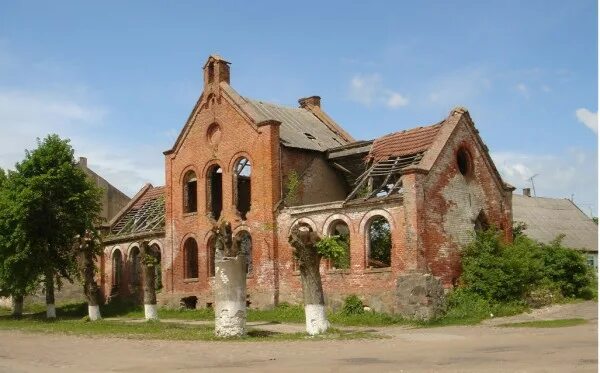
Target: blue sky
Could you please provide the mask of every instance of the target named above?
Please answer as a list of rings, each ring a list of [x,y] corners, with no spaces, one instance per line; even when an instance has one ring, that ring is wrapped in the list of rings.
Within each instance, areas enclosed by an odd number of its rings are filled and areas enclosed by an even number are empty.
[[[337,2],[238,1],[222,2],[89,2],[71,1],[3,3],[0,12],[0,167],[10,167],[23,156],[23,149],[33,147],[37,138],[53,132],[71,138],[78,155],[88,156],[90,166],[131,196],[148,180],[156,185],[164,183],[162,151],[170,147],[202,90],[202,66],[209,54],[217,52],[232,63],[231,85],[242,95],[296,107],[298,97],[320,94],[323,108],[357,139],[369,139],[391,132],[439,121],[456,105],[467,106],[504,179],[519,188],[530,186],[527,178],[535,174],[537,196],[573,197],[583,210],[597,214],[597,170],[598,42],[596,1],[576,1],[503,1]]]

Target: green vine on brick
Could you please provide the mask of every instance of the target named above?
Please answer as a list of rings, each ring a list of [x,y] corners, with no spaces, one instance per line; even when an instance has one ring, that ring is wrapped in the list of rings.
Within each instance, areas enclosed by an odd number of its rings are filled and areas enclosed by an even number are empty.
[[[288,175],[286,186],[286,192],[284,200],[286,206],[291,206],[298,202],[298,197],[299,191],[301,184],[301,180],[299,174],[293,169]]]

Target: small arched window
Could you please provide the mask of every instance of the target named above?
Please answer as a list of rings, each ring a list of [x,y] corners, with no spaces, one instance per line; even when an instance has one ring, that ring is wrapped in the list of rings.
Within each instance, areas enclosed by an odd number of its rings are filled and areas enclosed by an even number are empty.
[[[214,220],[218,220],[220,217],[222,209],[222,201],[223,197],[222,192],[222,168],[218,165],[214,165],[209,168],[207,175],[207,210],[209,214]]]
[[[348,225],[342,220],[334,220],[329,227],[328,235],[337,237],[339,242],[345,249],[345,256],[329,261],[330,268],[335,269],[346,269],[350,268],[350,233]]]
[[[238,247],[237,248],[238,252],[242,253],[246,256],[247,270],[247,274],[250,274],[252,271],[252,239],[250,234],[246,231],[241,231],[236,235],[235,242]]]
[[[184,248],[184,259],[185,263],[184,272],[184,277],[189,279],[190,278],[198,278],[198,247],[195,239],[190,237],[185,241]]]
[[[252,167],[250,161],[246,158],[242,157],[235,163],[234,170],[234,178],[233,182],[234,188],[234,199],[237,210],[243,220],[246,220],[246,215],[250,209],[251,205],[251,177]]]
[[[138,247],[132,247],[130,255],[130,283],[133,285],[139,285],[141,277],[141,258],[140,251]]]
[[[196,174],[192,171],[188,171],[185,175],[183,182],[183,209],[185,213],[197,212],[197,179]]]
[[[391,248],[392,244],[391,239],[391,230],[389,222],[383,216],[375,216],[369,223],[367,232],[368,236],[368,267],[375,268],[381,268],[390,267],[391,263]]]
[[[121,283],[122,269],[122,255],[120,250],[116,249],[113,253],[112,258],[112,285],[114,291],[119,287]]]

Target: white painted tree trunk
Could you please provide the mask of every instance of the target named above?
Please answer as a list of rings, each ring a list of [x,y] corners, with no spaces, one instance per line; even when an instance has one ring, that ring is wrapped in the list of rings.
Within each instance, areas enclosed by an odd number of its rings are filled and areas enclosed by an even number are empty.
[[[56,318],[56,309],[54,304],[47,304],[47,310],[46,312],[47,318]]]
[[[315,335],[323,333],[328,330],[329,324],[327,319],[326,314],[325,306],[321,304],[310,304],[305,306],[306,330],[309,335]]]
[[[23,296],[12,296],[12,316],[20,317],[23,313]]]
[[[145,318],[147,320],[157,320],[159,319],[158,314],[158,309],[156,304],[144,304]]]
[[[235,257],[223,257],[215,259],[215,335],[219,337],[239,337],[246,334],[246,257],[242,253]]]
[[[96,321],[101,319],[102,318],[101,316],[100,307],[97,305],[88,305],[88,315],[90,320],[92,321]]]

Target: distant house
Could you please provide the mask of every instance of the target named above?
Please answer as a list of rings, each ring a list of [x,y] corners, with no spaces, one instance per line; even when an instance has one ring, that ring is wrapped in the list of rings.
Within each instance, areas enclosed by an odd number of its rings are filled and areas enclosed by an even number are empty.
[[[129,203],[130,198],[87,166],[87,158],[83,157],[79,157],[78,167],[82,169],[89,179],[95,183],[95,185],[101,188],[103,192],[101,201],[102,205],[102,209],[101,216],[104,222],[108,222]]]
[[[584,252],[588,259],[588,263],[597,269],[598,265],[598,225],[572,202],[568,199],[563,199],[540,197],[531,197],[530,190],[525,188],[522,195],[513,194],[512,198],[513,210],[513,221],[522,222],[528,226],[524,233],[529,237],[547,244],[561,234],[565,235],[563,242],[564,245]]]

